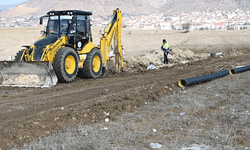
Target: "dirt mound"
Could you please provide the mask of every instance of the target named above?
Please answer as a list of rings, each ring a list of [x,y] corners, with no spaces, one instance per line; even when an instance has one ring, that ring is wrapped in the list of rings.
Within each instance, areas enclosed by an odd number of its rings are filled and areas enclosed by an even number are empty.
[[[206,60],[211,57],[211,53],[207,52],[198,52],[188,49],[181,49],[177,47],[172,47],[170,50],[169,55],[168,53],[169,64],[163,64],[164,57],[163,52],[162,50],[153,50],[148,53],[138,56],[124,56],[124,72],[131,73],[139,72],[143,72],[147,70],[146,69],[150,62],[153,62],[157,69],[162,68],[169,68],[169,67],[182,65],[200,61],[202,60]],[[230,49],[226,51],[220,54],[221,53],[215,53],[217,54],[212,57],[229,57],[245,55],[243,54],[247,51],[244,50]],[[115,59],[111,58],[107,65],[107,70],[110,72],[115,73]]]
[[[148,53],[145,54],[140,56],[124,56],[124,71],[127,72],[141,72],[146,71],[146,69],[150,62],[153,62],[156,67],[159,68],[166,67],[170,67],[175,65],[186,64],[186,63],[198,61],[203,60],[208,58],[210,54],[208,53],[196,53],[188,49],[182,50],[184,49],[180,49],[177,47],[172,47],[170,50],[170,54],[169,52],[168,57],[170,64],[163,64],[163,58],[164,60],[163,51],[161,50],[153,50]],[[115,68],[110,67],[113,65],[106,65],[108,66],[108,70],[110,71]],[[111,63],[114,63],[114,58],[111,58]]]

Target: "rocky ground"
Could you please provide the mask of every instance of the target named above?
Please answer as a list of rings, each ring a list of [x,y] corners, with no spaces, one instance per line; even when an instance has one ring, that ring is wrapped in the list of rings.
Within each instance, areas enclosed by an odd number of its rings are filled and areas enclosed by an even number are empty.
[[[84,124],[79,124],[66,130],[62,130],[55,135],[51,135],[32,142],[24,144],[24,148],[15,148],[12,150],[21,149],[81,149],[88,150],[121,149],[125,150],[136,149],[151,149],[155,148],[161,150],[165,149],[174,150],[209,150],[213,149],[220,150],[236,150],[234,149],[246,150],[250,148],[249,141],[250,132],[249,123],[250,120],[249,105],[250,94],[249,89],[249,77],[250,73],[248,72],[232,76],[229,76],[207,83],[178,90],[157,100],[151,100],[147,101],[134,111],[127,110],[122,114],[117,116],[111,120],[106,119],[113,114],[107,110],[102,113],[107,117],[98,123]],[[173,88],[170,86],[165,86],[164,89],[167,90]],[[151,85],[149,89],[156,88]]]
[[[147,103],[151,105],[158,104],[161,98],[171,96],[184,90],[177,86],[177,82],[181,79],[191,77],[214,73],[222,70],[234,68],[240,66],[249,65],[249,49],[247,39],[245,39],[249,33],[240,31],[231,32],[223,31],[196,31],[188,33],[182,33],[178,31],[145,30],[147,31],[124,29],[123,36],[123,43],[126,55],[124,59],[125,65],[123,73],[119,74],[114,73],[112,66],[112,58],[108,67],[109,71],[106,78],[102,77],[96,80],[90,79],[89,80],[78,78],[73,82],[68,84],[60,83],[52,88],[22,88],[0,87],[0,120],[0,148],[4,150],[14,146],[21,147],[26,143],[42,137],[46,137],[79,125],[93,125],[97,123],[104,123],[108,117],[109,122],[117,123],[121,122],[120,116],[125,113],[131,113],[136,111]],[[210,118],[208,114],[217,113],[221,108],[213,108],[220,102],[220,98],[216,98],[212,104],[206,105],[199,103],[202,107],[192,112],[193,106],[186,105],[185,101],[178,99],[172,99],[167,98],[160,105],[166,104],[166,109],[157,112],[156,117],[166,120],[182,120],[172,113],[179,114],[185,111],[186,117],[182,122],[184,127],[193,125],[186,120],[193,118],[206,117],[220,124],[226,121],[220,116]],[[165,129],[159,131],[173,135],[176,139],[176,144],[183,139],[204,135],[198,132],[194,134],[185,130],[185,132],[179,131],[182,127],[175,129],[176,124],[169,123]],[[162,53],[159,49],[162,38],[168,39],[172,49],[169,56],[170,60],[170,65],[162,65]],[[243,139],[250,136],[244,132],[249,130],[248,124],[244,124],[238,127],[245,129],[243,131],[231,130],[237,133],[228,134],[229,137],[238,134],[245,135],[238,140],[235,144],[239,149],[243,147],[249,147],[249,141]],[[226,100],[221,100],[223,103],[217,106],[230,108],[237,107],[238,103],[232,94],[230,104],[227,104]],[[16,53],[11,46],[7,47],[2,46],[1,59],[5,58],[10,54]],[[21,41],[24,33],[29,32],[30,35],[35,30],[28,29],[22,30],[14,29],[13,33],[19,32],[23,34],[15,35]],[[145,71],[149,62],[154,62],[158,69],[157,70]],[[213,89],[214,93],[219,94],[224,93],[233,85],[229,85],[227,88],[217,89]],[[225,55],[216,57],[210,57],[210,52],[221,52]],[[149,135],[143,139],[157,139],[157,131],[154,135]],[[10,36],[0,39],[5,44],[11,41]],[[235,124],[229,120],[226,124],[233,129]],[[211,131],[216,124],[210,124],[206,131]],[[248,106],[240,111],[241,102],[238,111],[243,112],[250,110]],[[205,95],[203,102],[207,99],[211,100],[211,95]],[[7,33],[10,29],[1,29],[1,33]],[[196,100],[200,98],[197,93],[192,97]],[[233,45],[229,38],[238,40]],[[162,129],[162,126],[151,127],[157,130]],[[198,140],[199,142],[209,146],[213,145]],[[158,140],[151,140],[158,142],[164,146],[164,142]],[[136,128],[142,125],[145,121],[141,120],[139,124]],[[150,109],[147,112],[154,114],[156,112]],[[195,142],[190,142],[185,145],[198,144]],[[195,89],[187,92],[192,93],[200,89]],[[129,131],[122,134],[134,135]],[[201,119],[201,124],[209,123]],[[143,148],[150,148],[146,143]],[[246,115],[244,119],[249,120],[249,116]],[[98,36],[99,32],[95,32],[94,36]],[[162,118],[163,113],[169,114]],[[250,82],[247,78],[244,82],[244,83]],[[230,97],[231,92],[225,93]],[[198,131],[197,122],[193,122],[196,126]],[[238,93],[242,90],[238,86]],[[173,137],[166,137],[167,141]],[[245,99],[244,103],[249,101],[249,99]],[[129,116],[124,119],[129,121]],[[233,80],[230,77],[226,80]],[[5,50],[10,47],[10,51]],[[123,139],[125,142],[129,139]],[[244,96],[244,92],[240,93]],[[141,147],[133,147],[139,149]],[[98,31],[98,28],[93,31]]]

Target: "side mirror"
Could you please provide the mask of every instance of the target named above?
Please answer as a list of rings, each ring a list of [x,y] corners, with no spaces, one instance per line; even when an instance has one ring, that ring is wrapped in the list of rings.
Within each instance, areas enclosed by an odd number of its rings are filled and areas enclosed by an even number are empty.
[[[40,20],[40,25],[44,24],[43,23],[43,17],[41,17]]]
[[[42,36],[45,35],[46,32],[45,31],[41,31],[41,34]]]

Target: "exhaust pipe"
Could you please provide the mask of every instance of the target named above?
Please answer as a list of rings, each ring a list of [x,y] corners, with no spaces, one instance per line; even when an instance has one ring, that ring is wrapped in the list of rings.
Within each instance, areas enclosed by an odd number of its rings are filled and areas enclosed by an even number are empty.
[[[229,74],[229,70],[226,70],[216,73],[208,75],[201,76],[189,78],[183,79],[178,82],[178,84],[180,87],[184,87],[197,84],[206,82],[219,78],[226,76]]]

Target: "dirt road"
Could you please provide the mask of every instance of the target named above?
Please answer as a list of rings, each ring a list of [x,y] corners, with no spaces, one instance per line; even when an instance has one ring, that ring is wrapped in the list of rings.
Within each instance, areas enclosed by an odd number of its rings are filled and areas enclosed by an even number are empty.
[[[13,146],[20,146],[25,143],[35,139],[55,133],[59,130],[65,129],[80,123],[85,124],[96,122],[103,122],[105,118],[114,119],[122,113],[126,112],[130,112],[139,107],[146,102],[155,101],[159,98],[178,90],[177,83],[179,79],[190,77],[208,74],[216,72],[221,68],[230,69],[238,64],[245,65],[250,61],[248,54],[243,56],[226,57],[216,58],[210,58],[207,60],[195,62],[184,65],[163,68],[158,70],[150,71],[142,71],[138,73],[133,73],[111,74],[110,72],[106,78],[100,78],[96,80],[88,79],[83,79],[77,78],[73,83],[65,84],[60,83],[52,88],[22,88],[0,87],[0,132],[0,148],[4,150]],[[110,115],[105,114],[110,112]]]
[[[127,61],[126,68],[128,70],[132,68],[132,71],[127,71],[120,74],[107,73],[107,77],[95,80],[91,79],[82,79],[78,78],[72,83],[64,84],[60,83],[52,88],[22,88],[0,87],[0,149],[4,150],[14,146],[20,146],[32,140],[55,133],[59,130],[68,128],[80,123],[85,124],[89,124],[95,122],[104,122],[105,117],[114,120],[122,113],[132,111],[139,107],[146,102],[155,101],[167,94],[180,89],[177,85],[178,80],[185,78],[213,73],[223,70],[250,64],[249,53],[250,44],[248,40],[250,33],[249,31],[196,31],[185,34],[178,31],[142,30],[123,29],[122,42],[125,49],[126,57],[135,56],[147,53],[154,51],[159,49],[163,38],[166,38],[169,42],[171,47],[173,46],[184,49],[189,49],[196,53],[225,52],[227,56],[216,58],[211,58],[181,65],[176,62],[174,66],[161,66],[161,70],[147,71],[144,63],[137,63],[131,67]],[[2,36],[0,40],[2,44],[2,48],[0,48],[0,60],[5,60],[9,54],[14,55],[17,51],[21,49],[21,45],[32,44],[33,40],[39,37],[40,30],[30,28],[20,29],[1,28],[0,32]],[[94,28],[93,32],[94,42],[97,44],[103,28]],[[183,55],[184,51],[179,51],[173,55],[173,59]],[[153,60],[145,55],[141,62]],[[192,57],[186,57],[185,60],[192,60]],[[155,60],[161,61],[157,54]]]

